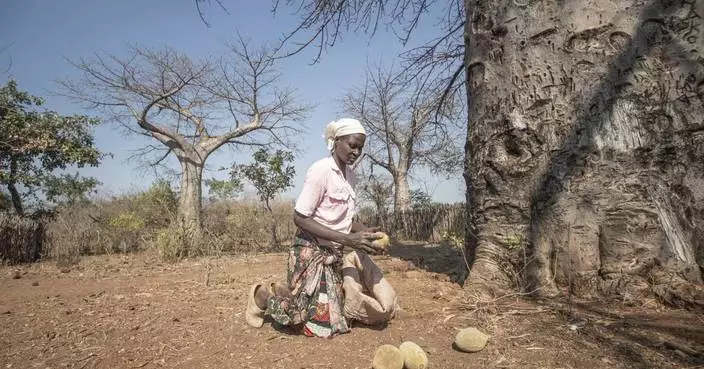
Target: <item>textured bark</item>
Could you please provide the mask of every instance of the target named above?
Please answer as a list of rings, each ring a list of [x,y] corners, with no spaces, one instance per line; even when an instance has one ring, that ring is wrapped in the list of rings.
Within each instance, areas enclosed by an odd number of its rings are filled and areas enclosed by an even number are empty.
[[[411,209],[411,201],[410,188],[408,180],[407,170],[401,168],[397,166],[395,173],[393,173],[394,179],[394,212],[402,212],[407,211]]]
[[[277,235],[277,221],[270,204],[268,199],[265,202],[265,207],[268,213],[272,223],[271,222],[270,228],[272,245],[277,248],[279,244],[279,241]]]
[[[468,127],[465,166],[468,210],[471,216],[466,247],[473,263],[470,283],[503,287],[522,280],[531,291],[551,295],[568,286],[573,293],[633,296],[655,289],[666,279],[701,286],[702,278],[697,262],[704,252],[704,102],[703,1],[614,1],[608,0],[545,2],[466,0],[466,65],[470,123]],[[515,268],[503,268],[503,262],[516,252],[516,244],[528,248],[528,265],[517,279]],[[701,289],[693,289],[683,303],[688,304],[702,298]]]
[[[24,209],[21,195],[16,186],[16,181],[13,179],[16,178],[17,172],[17,164],[15,160],[11,158],[10,171],[9,175],[11,179],[7,184],[7,187],[11,197],[12,204],[16,214],[21,216],[24,215]]]
[[[177,214],[177,222],[179,227],[186,230],[195,237],[200,237],[202,230],[201,212],[202,206],[202,178],[203,164],[205,160],[199,160],[197,156],[189,155],[190,157],[183,155],[178,155],[179,160],[182,168],[181,187],[179,197],[179,204]]]

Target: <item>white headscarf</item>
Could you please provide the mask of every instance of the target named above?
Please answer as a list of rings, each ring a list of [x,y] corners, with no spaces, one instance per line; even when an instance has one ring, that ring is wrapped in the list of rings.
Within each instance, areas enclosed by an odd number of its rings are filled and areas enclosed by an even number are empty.
[[[327,143],[328,150],[333,150],[334,142],[337,137],[353,134],[362,134],[366,135],[366,131],[362,125],[358,120],[350,118],[345,118],[329,123],[326,128],[324,138],[326,139]]]

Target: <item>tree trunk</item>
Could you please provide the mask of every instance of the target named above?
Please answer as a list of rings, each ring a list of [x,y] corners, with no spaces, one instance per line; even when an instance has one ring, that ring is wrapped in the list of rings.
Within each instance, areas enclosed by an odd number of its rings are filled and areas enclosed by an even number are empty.
[[[397,170],[394,174],[394,211],[398,213],[407,211],[411,209],[411,202],[410,187],[408,181],[407,171]]]
[[[407,213],[411,208],[411,202],[410,189],[407,176],[407,171],[396,168],[398,169],[393,173],[394,183],[394,232],[396,233],[396,237],[409,238],[407,222]]]
[[[21,195],[16,187],[17,164],[14,159],[9,159],[11,160],[10,167],[9,180],[7,183],[7,187],[10,194],[13,207],[17,215],[22,216],[24,215],[24,210]]]
[[[204,160],[197,160],[184,156],[178,156],[182,168],[181,185],[179,197],[179,202],[176,220],[179,226],[186,230],[195,237],[199,237],[202,233],[201,211],[202,207],[202,173]]]
[[[599,0],[594,1],[534,2],[466,0],[465,58],[469,112],[465,163],[468,215],[467,253],[473,264],[469,282],[476,285],[502,288],[524,287],[533,292],[551,295],[568,288],[570,293],[636,296],[650,292],[653,283],[667,279],[701,285],[701,272],[696,263],[704,254],[704,160],[704,128],[700,120],[704,113],[704,72],[702,42],[704,27],[695,7],[704,8],[704,2],[693,3],[652,0],[648,2]],[[688,297],[678,296],[683,305],[702,298],[700,287]],[[529,259],[519,261],[525,251]]]
[[[279,243],[277,235],[277,222],[272,209],[268,200],[265,202],[265,206],[268,212],[271,219],[271,227],[270,225],[271,238],[273,247],[278,247]]]

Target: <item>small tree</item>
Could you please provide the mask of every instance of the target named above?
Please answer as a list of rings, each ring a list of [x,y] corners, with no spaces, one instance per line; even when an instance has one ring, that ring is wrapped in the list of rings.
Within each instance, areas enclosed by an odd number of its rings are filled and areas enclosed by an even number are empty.
[[[250,164],[235,165],[231,174],[233,181],[241,177],[246,178],[255,188],[260,199],[264,204],[272,219],[271,227],[272,241],[274,245],[278,245],[278,241],[276,232],[277,228],[277,221],[273,214],[273,210],[271,206],[271,202],[276,195],[291,187],[296,168],[287,164],[293,162],[293,153],[277,149],[273,154],[265,149],[259,149],[254,153],[253,158],[254,162]]]
[[[43,99],[18,90],[15,80],[11,80],[0,89],[0,184],[7,189],[13,209],[19,215],[25,215],[27,200],[33,200],[37,206],[41,206],[42,199],[55,202],[70,202],[84,198],[99,182],[93,178],[85,178],[77,175],[58,174],[54,173],[70,166],[98,166],[103,155],[95,146],[91,128],[98,124],[100,120],[82,115],[63,116],[53,111],[40,111],[39,109],[44,103]]]
[[[238,178],[232,178],[225,180],[220,180],[213,178],[204,181],[206,185],[209,189],[210,201],[226,201],[235,198],[243,189],[243,182]]]

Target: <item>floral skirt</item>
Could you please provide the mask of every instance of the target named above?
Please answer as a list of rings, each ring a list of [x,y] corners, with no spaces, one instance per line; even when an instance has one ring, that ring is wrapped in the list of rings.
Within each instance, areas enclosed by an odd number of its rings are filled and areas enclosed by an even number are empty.
[[[351,331],[343,313],[344,309],[344,298],[342,272],[342,249],[329,246],[320,246],[313,236],[300,231],[296,235],[294,244],[289,251],[287,267],[288,286],[291,293],[291,297],[281,296],[274,296],[268,299],[266,313],[278,324],[286,326],[295,326],[302,325],[303,333],[309,336],[328,337]]]

